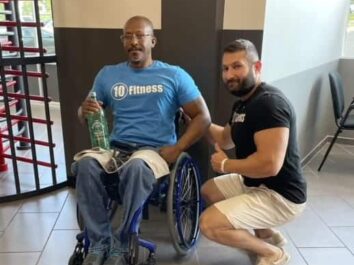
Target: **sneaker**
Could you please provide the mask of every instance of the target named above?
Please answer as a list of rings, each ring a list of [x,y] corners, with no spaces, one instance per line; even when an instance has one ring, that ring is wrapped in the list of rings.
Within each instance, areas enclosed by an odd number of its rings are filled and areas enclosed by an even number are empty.
[[[275,246],[279,247],[279,248],[283,247],[287,243],[287,239],[278,231],[274,231],[273,235],[271,237],[263,239],[266,242]]]
[[[124,256],[120,255],[111,255],[111,257],[110,255],[106,261],[105,261],[104,265],[126,265],[127,263]]]
[[[83,265],[102,265],[104,261],[104,254],[89,253],[85,258],[82,264]]]
[[[263,257],[259,258],[256,264],[257,265],[285,265],[289,263],[290,258],[289,254],[286,253],[284,249],[281,248],[282,253],[279,259],[277,260],[272,260],[272,257]]]

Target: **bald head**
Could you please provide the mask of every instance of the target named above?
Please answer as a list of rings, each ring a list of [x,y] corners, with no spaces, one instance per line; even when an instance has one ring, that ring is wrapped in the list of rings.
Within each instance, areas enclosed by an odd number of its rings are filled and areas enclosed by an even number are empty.
[[[154,29],[151,20],[144,16],[134,16],[130,18],[126,21],[126,22],[124,26],[124,30],[130,26],[132,24],[138,23],[142,23],[145,24],[146,28],[145,26],[146,30],[148,28],[151,32],[149,33],[153,34]]]

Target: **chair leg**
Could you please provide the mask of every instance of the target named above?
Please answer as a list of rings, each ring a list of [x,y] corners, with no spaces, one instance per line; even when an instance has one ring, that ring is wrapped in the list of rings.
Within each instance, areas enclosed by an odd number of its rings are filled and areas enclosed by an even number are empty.
[[[320,171],[325,161],[333,146],[333,145],[335,142],[339,134],[340,133],[342,132],[341,128],[337,128],[339,129],[337,130],[334,137],[331,142],[329,146],[321,163],[318,169],[318,171]]]

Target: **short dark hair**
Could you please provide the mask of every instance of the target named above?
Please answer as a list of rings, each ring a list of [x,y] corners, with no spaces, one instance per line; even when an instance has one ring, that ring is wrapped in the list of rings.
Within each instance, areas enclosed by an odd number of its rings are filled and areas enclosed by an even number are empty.
[[[258,52],[255,46],[251,41],[244,39],[238,39],[231,42],[226,45],[223,51],[223,53],[233,53],[241,51],[245,51],[246,53],[247,59],[248,57],[249,62],[254,62],[259,60],[259,57]]]

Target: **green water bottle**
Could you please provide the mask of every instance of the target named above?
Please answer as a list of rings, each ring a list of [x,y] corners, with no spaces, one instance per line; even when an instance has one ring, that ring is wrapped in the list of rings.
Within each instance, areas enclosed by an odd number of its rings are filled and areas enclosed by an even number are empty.
[[[108,128],[103,109],[100,109],[100,111],[90,114],[87,118],[90,136],[91,142],[91,146],[94,147],[100,147],[104,149],[109,150],[110,149],[109,140]],[[90,100],[97,101],[96,94],[96,92],[91,92],[89,96]]]

